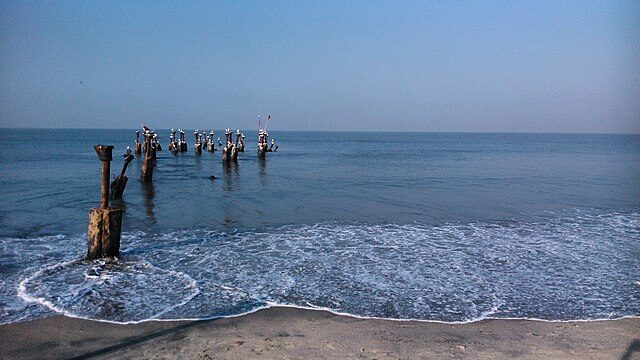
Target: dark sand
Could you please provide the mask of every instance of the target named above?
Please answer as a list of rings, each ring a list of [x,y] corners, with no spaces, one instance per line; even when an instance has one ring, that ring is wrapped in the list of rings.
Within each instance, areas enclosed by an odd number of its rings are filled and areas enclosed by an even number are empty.
[[[183,359],[252,358],[275,359],[302,358],[368,358],[372,359],[399,358],[436,358],[508,359],[515,358],[578,359],[640,359],[640,318],[608,321],[556,323],[521,320],[486,320],[474,323],[457,325],[421,322],[405,322],[381,320],[365,320],[335,315],[327,312],[278,307],[235,318],[202,321],[150,322],[134,325],[119,325],[57,316],[39,320],[0,326],[0,359],[97,358],[174,358]]]

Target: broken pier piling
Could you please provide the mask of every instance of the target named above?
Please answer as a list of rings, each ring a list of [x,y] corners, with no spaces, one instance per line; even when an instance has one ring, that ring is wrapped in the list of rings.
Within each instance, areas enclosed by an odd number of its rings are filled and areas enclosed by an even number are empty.
[[[110,163],[112,159],[112,154],[113,146],[103,145],[95,145],[94,148],[101,162],[101,204],[100,208],[94,208],[90,209],[87,236],[87,260],[91,260],[103,257],[119,257],[120,242],[122,218],[122,209],[109,208],[109,191]]]
[[[125,175],[125,173],[129,163],[135,158],[131,153],[131,151],[128,146],[126,152],[124,155],[124,162],[123,167],[119,176],[115,180],[111,182],[110,195],[110,199],[121,199],[127,183],[128,179]]]
[[[153,178],[153,172],[156,160],[156,150],[155,146],[152,142],[152,138],[155,132],[148,130],[144,132],[144,143],[147,150],[144,157],[142,166],[141,171],[141,180],[144,182],[151,182]]]

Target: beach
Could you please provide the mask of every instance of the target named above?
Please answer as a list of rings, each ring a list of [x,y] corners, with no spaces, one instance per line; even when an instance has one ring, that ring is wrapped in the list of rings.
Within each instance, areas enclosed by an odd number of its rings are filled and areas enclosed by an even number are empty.
[[[454,358],[495,359],[520,358],[555,359],[640,359],[640,318],[598,321],[552,322],[528,320],[490,319],[464,324],[451,324],[431,322],[362,319],[337,315],[324,311],[284,307],[273,307],[238,317],[191,321],[150,321],[137,324],[123,325],[58,316],[0,326],[0,359],[115,358],[218,359],[259,358],[282,359],[311,358],[353,358],[376,359]]]
[[[121,200],[111,205],[123,210],[120,258],[87,260],[87,212],[99,204],[101,165],[91,143],[113,144],[121,152],[136,134],[129,130],[67,130],[32,130],[42,145],[24,149],[15,141],[20,130],[0,132],[2,174],[8,174],[0,214],[0,359],[29,358],[386,358],[614,358],[638,358],[640,296],[638,242],[640,235],[640,173],[628,164],[640,163],[638,136],[550,134],[422,134],[277,132],[281,149],[261,161],[252,142],[236,164],[224,166],[218,153],[158,153],[153,183],[138,181],[144,162],[139,155],[128,165],[129,184]],[[408,171],[399,171],[395,160],[401,156]],[[575,322],[528,321],[522,319],[579,320]],[[411,154],[402,151],[405,142],[411,143]],[[112,171],[119,168],[122,160],[114,160]],[[328,309],[330,313],[303,308]],[[348,151],[337,145],[348,143]]]

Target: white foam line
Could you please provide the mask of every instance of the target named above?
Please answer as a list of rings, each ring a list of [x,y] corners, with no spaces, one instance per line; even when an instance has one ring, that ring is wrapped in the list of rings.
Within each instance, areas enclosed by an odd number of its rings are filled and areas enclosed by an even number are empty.
[[[32,296],[27,293],[26,286],[30,280],[38,277],[46,271],[54,270],[71,264],[82,259],[72,259],[37,271],[30,276],[26,278],[19,283],[17,293],[18,297],[27,302],[33,302],[44,306],[50,310],[68,317],[86,320],[117,324],[136,324],[149,321],[166,321],[162,319],[155,319],[160,316],[171,310],[185,305],[201,292],[200,291],[195,280],[188,275],[184,273],[161,269],[145,261],[144,262],[155,269],[172,274],[179,274],[191,280],[192,285],[195,289],[193,294],[180,303],[170,307],[154,315],[150,318],[138,321],[132,321],[122,322],[103,319],[97,319],[81,316],[65,310],[56,306],[51,302],[42,298]],[[171,319],[171,321],[179,321],[182,319]]]
[[[360,315],[337,311],[330,308],[313,305],[306,306],[283,303],[268,302],[264,305],[239,314],[218,316],[191,318],[161,319],[156,318],[171,310],[185,305],[201,292],[200,291],[195,280],[185,273],[179,273],[192,280],[192,284],[195,288],[194,294],[178,304],[162,311],[146,319],[134,321],[118,321],[103,319],[97,319],[80,316],[57,307],[52,303],[42,298],[33,297],[27,293],[26,286],[29,281],[39,276],[45,271],[52,270],[66,266],[80,260],[78,259],[73,259],[37,271],[32,275],[21,281],[18,287],[17,296],[27,302],[33,302],[38,303],[59,314],[72,318],[124,325],[131,325],[154,321],[170,322],[175,321],[199,321],[228,318],[235,318],[254,313],[258,311],[274,307],[293,308],[316,311],[325,311],[336,315],[360,319],[381,320],[403,322],[417,322],[447,324],[468,324],[484,320],[520,320],[556,323],[583,322],[611,321],[629,318],[633,319],[640,318],[640,315],[630,315],[614,318],[583,319],[563,320],[553,320],[529,317],[518,318],[516,317],[504,317],[506,318],[488,316],[498,310],[496,306],[481,316],[477,318],[461,321],[447,321],[428,319],[420,319],[414,318],[402,319]],[[147,262],[152,267],[165,272],[179,274],[177,272],[158,268]]]
[[[57,269],[71,264],[75,262],[79,261],[79,259],[73,259],[67,261],[50,266],[37,271],[20,282],[18,286],[17,293],[18,297],[22,299],[26,302],[32,302],[40,304],[53,311],[57,313],[62,314],[69,317],[78,318],[82,318],[73,314],[60,308],[59,308],[49,301],[48,301],[43,298],[34,297],[28,294],[26,290],[26,286],[29,281],[39,276],[46,271]]]
[[[624,319],[639,319],[640,315],[630,315],[614,318],[585,319],[565,320],[552,320],[526,317],[522,318],[510,317],[503,318],[497,317],[484,317],[461,321],[448,321],[425,319],[417,319],[413,318],[405,319],[390,318],[370,316],[364,316],[341,312],[324,307],[295,305],[282,303],[276,303],[268,302],[267,305],[259,306],[248,311],[232,315],[227,315],[192,318],[160,319],[149,318],[137,321],[132,321],[122,322],[100,319],[85,318],[76,316],[63,315],[86,320],[123,325],[132,325],[155,321],[160,322],[201,321],[206,321],[210,320],[236,318],[255,313],[262,310],[273,308],[293,308],[313,311],[328,312],[335,315],[352,318],[366,320],[377,320],[397,322],[411,322],[430,323],[454,325],[460,325],[469,324],[486,320],[507,320],[511,321],[516,320],[556,323],[592,322],[613,321]]]
[[[142,261],[147,264],[152,268],[167,273],[171,275],[177,275],[187,279],[187,280],[191,282],[191,287],[196,290],[190,295],[186,297],[183,301],[173,306],[167,307],[167,308],[152,316],[151,319],[154,319],[172,310],[180,307],[186,304],[199,294],[200,294],[200,290],[197,285],[197,281],[187,274],[182,272],[179,272],[171,270],[166,270],[159,268],[148,262],[144,260]]]
[[[261,308],[255,311],[260,310],[264,308],[280,307],[287,308],[295,308],[316,311],[325,311],[336,315],[358,319],[371,320],[381,320],[399,322],[420,322],[446,324],[466,324],[473,323],[485,320],[519,320],[534,321],[556,323],[585,322],[612,321],[629,318],[632,319],[640,318],[640,315],[629,315],[616,318],[585,319],[567,320],[552,320],[536,318],[527,318],[529,317],[517,318],[505,317],[505,318],[486,316],[482,316],[478,318],[462,321],[447,321],[427,319],[419,319],[413,318],[403,319],[368,316],[364,316],[337,311],[329,308],[311,305],[312,306],[305,306],[281,303],[276,303],[268,302],[268,305]],[[245,314],[239,315],[229,316],[231,317],[241,316]],[[254,313],[251,311],[244,314]]]

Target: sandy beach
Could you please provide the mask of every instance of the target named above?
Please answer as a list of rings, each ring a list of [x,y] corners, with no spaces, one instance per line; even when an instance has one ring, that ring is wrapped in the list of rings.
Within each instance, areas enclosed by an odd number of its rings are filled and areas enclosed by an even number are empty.
[[[315,358],[364,358],[368,359],[461,358],[488,359],[524,358],[549,359],[640,359],[640,318],[606,321],[584,322],[549,322],[525,320],[487,320],[466,324],[447,324],[411,321],[407,322],[352,318],[321,311],[276,307],[239,317],[204,321],[148,322],[132,325],[121,325],[56,316],[43,319],[0,326],[0,359],[117,358],[154,358],[187,359],[268,358],[278,359]]]

